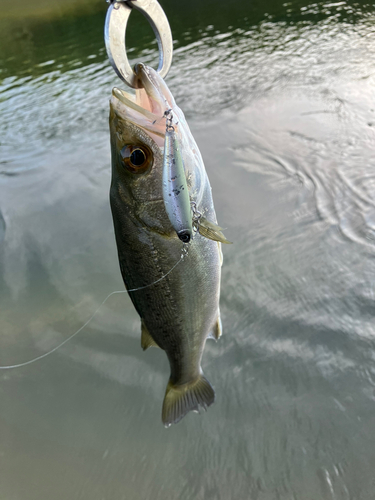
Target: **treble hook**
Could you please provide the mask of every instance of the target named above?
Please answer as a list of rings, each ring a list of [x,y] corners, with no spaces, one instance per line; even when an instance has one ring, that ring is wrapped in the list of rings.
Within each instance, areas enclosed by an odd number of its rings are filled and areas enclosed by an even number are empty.
[[[161,77],[165,78],[171,66],[173,50],[173,42],[171,30],[166,15],[157,0],[106,0],[110,4],[106,15],[104,35],[107,53],[110,61],[116,73],[127,85],[133,88],[140,88],[140,83],[129,63],[126,50],[125,35],[128,20],[133,8],[137,10],[143,14],[149,22],[155,34],[158,43],[159,53],[159,62],[157,70]]]

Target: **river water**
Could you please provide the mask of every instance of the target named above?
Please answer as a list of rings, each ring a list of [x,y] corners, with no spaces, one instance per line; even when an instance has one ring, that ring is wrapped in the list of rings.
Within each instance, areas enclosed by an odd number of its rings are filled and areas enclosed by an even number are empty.
[[[374,151],[375,109],[375,7],[365,2],[342,2],[210,0],[163,1],[175,39],[174,63],[166,81],[187,118],[202,153],[211,182],[218,218],[233,246],[225,246],[221,298],[223,335],[219,342],[208,341],[203,360],[204,372],[216,389],[216,402],[204,415],[191,414],[167,430],[159,415],[170,368],[164,353],[155,349],[141,351],[139,319],[126,294],[113,295],[79,334],[59,350],[36,363],[16,369],[0,371],[0,498],[6,500],[229,500],[373,500],[375,496],[375,168]],[[102,33],[106,8],[105,1],[58,2],[1,0],[0,13],[0,365],[19,364],[51,350],[83,325],[111,291],[123,290],[108,199],[110,168],[108,101],[113,86],[121,86],[106,57]],[[157,57],[157,46],[146,20],[133,13],[128,40],[133,60],[152,64]]]

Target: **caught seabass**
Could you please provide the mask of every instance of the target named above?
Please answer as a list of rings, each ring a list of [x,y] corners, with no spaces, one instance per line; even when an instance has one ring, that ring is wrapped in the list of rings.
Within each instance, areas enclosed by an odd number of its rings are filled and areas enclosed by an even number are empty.
[[[110,198],[121,272],[127,289],[132,301],[141,319],[141,347],[158,346],[166,352],[170,365],[170,378],[167,386],[162,412],[163,423],[167,426],[178,421],[191,410],[208,407],[214,402],[215,392],[201,370],[201,360],[207,338],[218,339],[222,333],[219,308],[220,279],[222,258],[220,241],[227,242],[217,226],[210,185],[200,153],[182,113],[162,78],[151,68],[140,64],[135,68],[141,87],[134,96],[116,88],[112,92],[110,107],[110,121],[112,164],[112,177]],[[180,179],[177,187],[172,184],[179,175]],[[181,260],[184,247],[187,252]],[[168,140],[168,132],[174,134]],[[165,147],[169,148],[165,155]]]

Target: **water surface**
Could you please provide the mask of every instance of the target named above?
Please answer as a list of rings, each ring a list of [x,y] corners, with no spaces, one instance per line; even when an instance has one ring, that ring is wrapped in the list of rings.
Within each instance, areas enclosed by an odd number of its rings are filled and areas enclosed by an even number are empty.
[[[22,368],[0,372],[0,497],[8,500],[127,499],[373,500],[375,493],[375,331],[374,324],[375,180],[374,165],[375,89],[374,6],[363,2],[257,2],[198,0],[179,3],[168,0],[163,1],[175,38],[175,57],[167,82],[186,115],[204,158],[213,189],[218,218],[233,246],[225,246],[221,300],[224,334],[218,343],[208,341],[202,367],[218,393],[216,403],[203,415],[189,414],[182,422],[165,431],[159,418],[169,369],[165,354],[155,349],[141,352],[139,319],[126,294],[112,296],[89,325],[67,345],[42,361]],[[110,292],[122,289],[108,199],[110,172],[108,101],[112,87],[121,85],[106,58],[102,35],[106,6],[104,2],[55,3],[29,2],[15,12],[13,2],[0,1],[0,365],[18,364],[50,350],[79,328]],[[152,30],[135,13],[128,39],[133,60],[153,63],[158,56]]]

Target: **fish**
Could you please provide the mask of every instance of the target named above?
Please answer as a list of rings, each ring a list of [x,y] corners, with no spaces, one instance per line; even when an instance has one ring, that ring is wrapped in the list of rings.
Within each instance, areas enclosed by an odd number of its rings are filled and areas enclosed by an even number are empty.
[[[166,353],[170,366],[170,376],[167,385],[162,408],[162,422],[167,427],[178,422],[189,412],[207,408],[215,401],[215,391],[203,373],[201,363],[207,338],[218,340],[222,332],[219,304],[222,257],[221,243],[213,235],[218,227],[210,184],[200,152],[181,109],[177,105],[166,83],[154,69],[140,63],[134,66],[139,88],[132,94],[115,87],[112,91],[109,122],[111,143],[112,173],[110,192],[110,201],[121,274],[133,304],[141,319],[141,346],[145,350],[152,346],[161,348]],[[194,210],[204,218],[211,239],[204,236],[196,229],[188,244],[181,241],[168,215],[166,205],[165,148],[167,131],[166,120],[171,115],[170,122],[182,161],[189,198]],[[195,227],[199,229],[199,219],[195,220]]]

